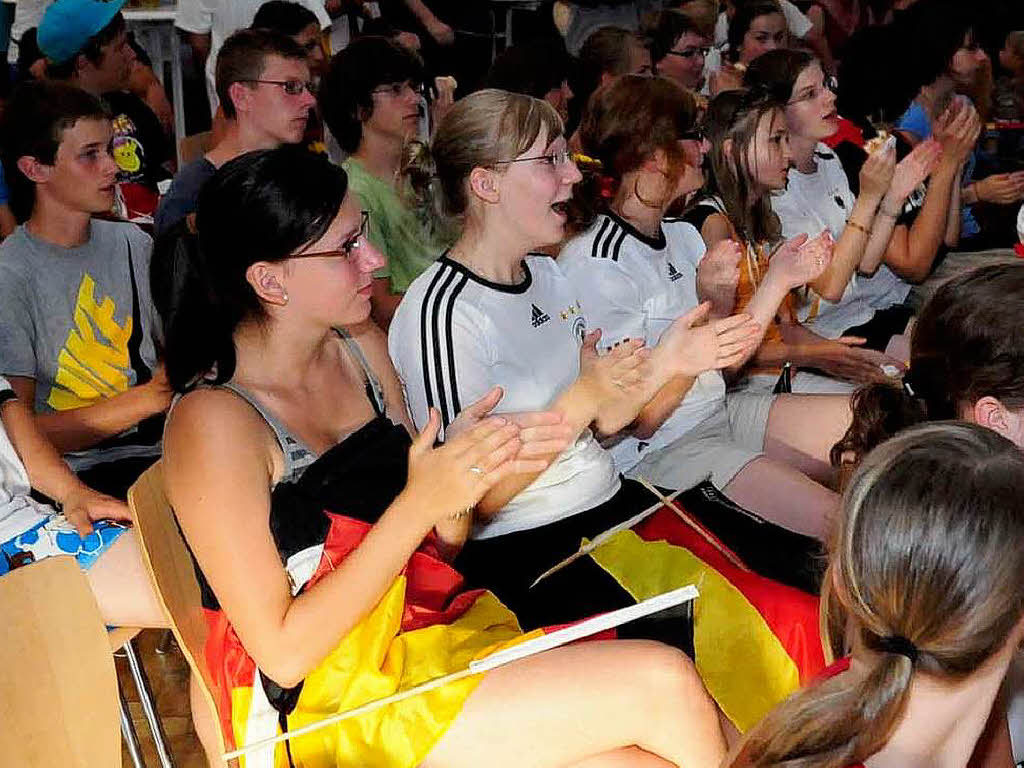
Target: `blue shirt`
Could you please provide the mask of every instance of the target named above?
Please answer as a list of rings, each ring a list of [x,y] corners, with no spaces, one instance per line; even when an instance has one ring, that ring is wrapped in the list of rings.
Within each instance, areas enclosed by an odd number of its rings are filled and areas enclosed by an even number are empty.
[[[924,109],[918,102],[914,101],[898,122],[897,129],[914,134],[923,141],[932,135],[932,128],[931,121]],[[962,216],[961,237],[971,237],[980,233],[980,227],[974,215],[970,205],[962,204],[961,209]],[[971,153],[965,164],[962,183],[965,186],[971,182],[977,161],[975,148]]]

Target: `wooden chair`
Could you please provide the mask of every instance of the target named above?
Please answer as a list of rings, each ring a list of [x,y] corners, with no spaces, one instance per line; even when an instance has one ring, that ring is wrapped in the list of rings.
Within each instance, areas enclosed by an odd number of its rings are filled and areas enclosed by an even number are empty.
[[[156,462],[129,489],[128,498],[145,565],[156,588],[158,598],[176,640],[201,691],[201,695],[216,726],[216,747],[222,755],[226,750],[213,692],[215,686],[206,664],[204,650],[208,633],[208,628],[201,604],[201,596],[191,557],[164,492],[161,462]]]
[[[7,628],[0,649],[0,750],[4,764],[37,768],[108,768],[121,765],[117,678],[106,629],[88,582],[73,557],[51,557],[17,569],[0,578],[0,613]]]
[[[178,144],[179,169],[204,155],[211,147],[213,135],[211,130],[202,133],[196,134],[179,139]]]

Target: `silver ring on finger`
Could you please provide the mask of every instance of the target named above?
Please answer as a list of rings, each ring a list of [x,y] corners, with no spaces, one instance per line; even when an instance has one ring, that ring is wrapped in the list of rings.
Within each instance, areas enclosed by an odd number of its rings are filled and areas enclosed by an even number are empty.
[[[626,385],[622,380],[616,379],[612,380],[612,384],[618,388],[621,389],[626,389]]]
[[[484,470],[480,467],[476,465],[473,465],[468,468],[468,471],[476,475],[484,475]]]

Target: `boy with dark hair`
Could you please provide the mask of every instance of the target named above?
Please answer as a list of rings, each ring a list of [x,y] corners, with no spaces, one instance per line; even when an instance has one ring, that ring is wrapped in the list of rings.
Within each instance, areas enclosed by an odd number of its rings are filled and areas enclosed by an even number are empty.
[[[120,11],[126,0],[58,0],[46,10],[37,33],[37,43],[48,61],[47,72],[49,78],[65,82],[103,99],[111,114],[114,133],[113,153],[118,169],[117,180],[124,200],[117,213],[126,218],[152,215],[158,200],[157,183],[170,175],[163,166],[171,157],[169,142],[157,117],[143,101],[128,91],[135,56],[129,43],[124,19]]]
[[[160,455],[163,414],[170,402],[170,390],[155,352],[158,323],[148,287],[151,239],[135,225],[92,218],[111,210],[118,167],[112,153],[114,133],[107,111],[97,97],[61,82],[33,81],[16,90],[7,106],[0,143],[14,211],[25,223],[0,245],[0,371],[23,402],[33,404],[38,426],[86,484],[122,499],[132,481]]]
[[[179,172],[156,212],[155,229],[158,236],[183,220],[195,211],[200,189],[221,165],[246,152],[277,147],[286,143],[298,143],[303,140],[310,112],[316,103],[306,51],[291,38],[280,32],[263,29],[250,29],[237,32],[226,40],[218,54],[216,73],[217,90],[226,119],[224,136],[215,147]]]

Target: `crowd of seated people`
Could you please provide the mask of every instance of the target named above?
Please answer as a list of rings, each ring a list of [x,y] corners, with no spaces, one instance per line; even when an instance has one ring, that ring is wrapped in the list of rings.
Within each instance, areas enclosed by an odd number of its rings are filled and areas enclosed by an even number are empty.
[[[163,88],[135,52],[120,0],[54,0],[19,37],[17,81],[0,117],[0,575],[44,557],[70,554],[82,565],[108,626],[167,627],[130,521],[128,488],[159,460],[167,499],[195,564],[209,635],[204,658],[220,722],[195,722],[211,765],[222,765],[210,728],[235,748],[359,708],[454,672],[458,679],[263,750],[268,765],[805,766],[1011,766],[1024,758],[1024,594],[1018,586],[1024,540],[1024,337],[1017,318],[1024,301],[1023,169],[1024,17],[999,1],[907,0],[560,2],[533,17],[526,37],[479,65],[479,11],[440,1],[181,3],[179,22],[208,73],[214,130],[204,154],[177,169]],[[460,674],[483,656],[690,583],[700,591],[693,610],[645,619],[478,674]],[[330,51],[339,24],[346,24],[345,48]]]

